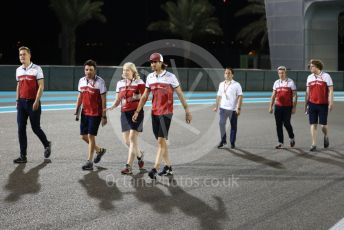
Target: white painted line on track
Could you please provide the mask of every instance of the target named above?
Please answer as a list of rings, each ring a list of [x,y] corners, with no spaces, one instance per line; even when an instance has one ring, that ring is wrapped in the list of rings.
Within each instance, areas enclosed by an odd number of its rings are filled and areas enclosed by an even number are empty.
[[[344,230],[344,218],[342,218],[342,219],[329,229],[330,230]]]

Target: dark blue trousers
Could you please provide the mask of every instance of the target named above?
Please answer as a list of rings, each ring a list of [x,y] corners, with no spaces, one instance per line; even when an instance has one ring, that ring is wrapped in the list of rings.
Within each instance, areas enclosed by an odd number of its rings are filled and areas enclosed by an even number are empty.
[[[36,134],[42,143],[44,147],[48,147],[49,143],[45,134],[41,128],[40,125],[41,107],[39,104],[39,108],[35,111],[32,110],[32,105],[33,107],[34,100],[19,99],[17,107],[17,115],[18,133],[20,148],[20,153],[23,157],[27,155],[27,135],[26,131],[27,119],[29,118],[33,132]]]
[[[231,127],[230,132],[230,142],[233,146],[235,144],[237,131],[237,116],[236,112],[232,110],[228,110],[220,108],[220,120],[219,124],[220,128],[221,140],[223,143],[226,143],[226,123],[227,119],[229,119]]]

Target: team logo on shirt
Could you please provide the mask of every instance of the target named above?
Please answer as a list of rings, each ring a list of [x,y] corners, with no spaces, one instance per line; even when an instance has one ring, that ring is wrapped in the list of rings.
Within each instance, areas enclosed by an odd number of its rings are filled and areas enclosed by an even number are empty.
[[[322,85],[325,83],[321,81],[314,81],[309,84],[311,85]]]
[[[33,78],[26,76],[22,77],[21,76],[19,80],[21,81],[28,80],[30,81],[35,80]]]
[[[285,87],[280,87],[282,88],[278,88],[277,91],[279,91],[288,92],[289,90],[289,89]]]
[[[92,94],[93,94],[96,92],[94,91],[98,89],[93,89],[87,86],[85,87],[83,87],[81,88],[82,92],[88,92]]]
[[[159,89],[166,89],[166,87],[159,85],[152,85],[151,88],[152,90]]]

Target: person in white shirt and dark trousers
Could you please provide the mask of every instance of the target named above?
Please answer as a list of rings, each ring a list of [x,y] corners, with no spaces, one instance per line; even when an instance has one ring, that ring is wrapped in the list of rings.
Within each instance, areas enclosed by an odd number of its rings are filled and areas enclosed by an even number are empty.
[[[229,67],[225,68],[224,76],[225,80],[220,83],[217,95],[215,108],[212,110],[216,112],[220,106],[220,123],[219,121],[221,140],[217,147],[220,148],[227,144],[226,123],[228,118],[231,125],[230,136],[230,140],[231,148],[235,148],[235,144],[237,131],[237,120],[240,113],[242,102],[243,95],[241,85],[233,79],[234,75],[233,69]]]

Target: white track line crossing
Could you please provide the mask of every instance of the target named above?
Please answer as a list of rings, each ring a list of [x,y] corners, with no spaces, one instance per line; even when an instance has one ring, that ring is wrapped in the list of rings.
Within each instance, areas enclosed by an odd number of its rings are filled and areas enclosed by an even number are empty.
[[[342,219],[329,229],[330,230],[344,230],[344,218],[342,218]]]

